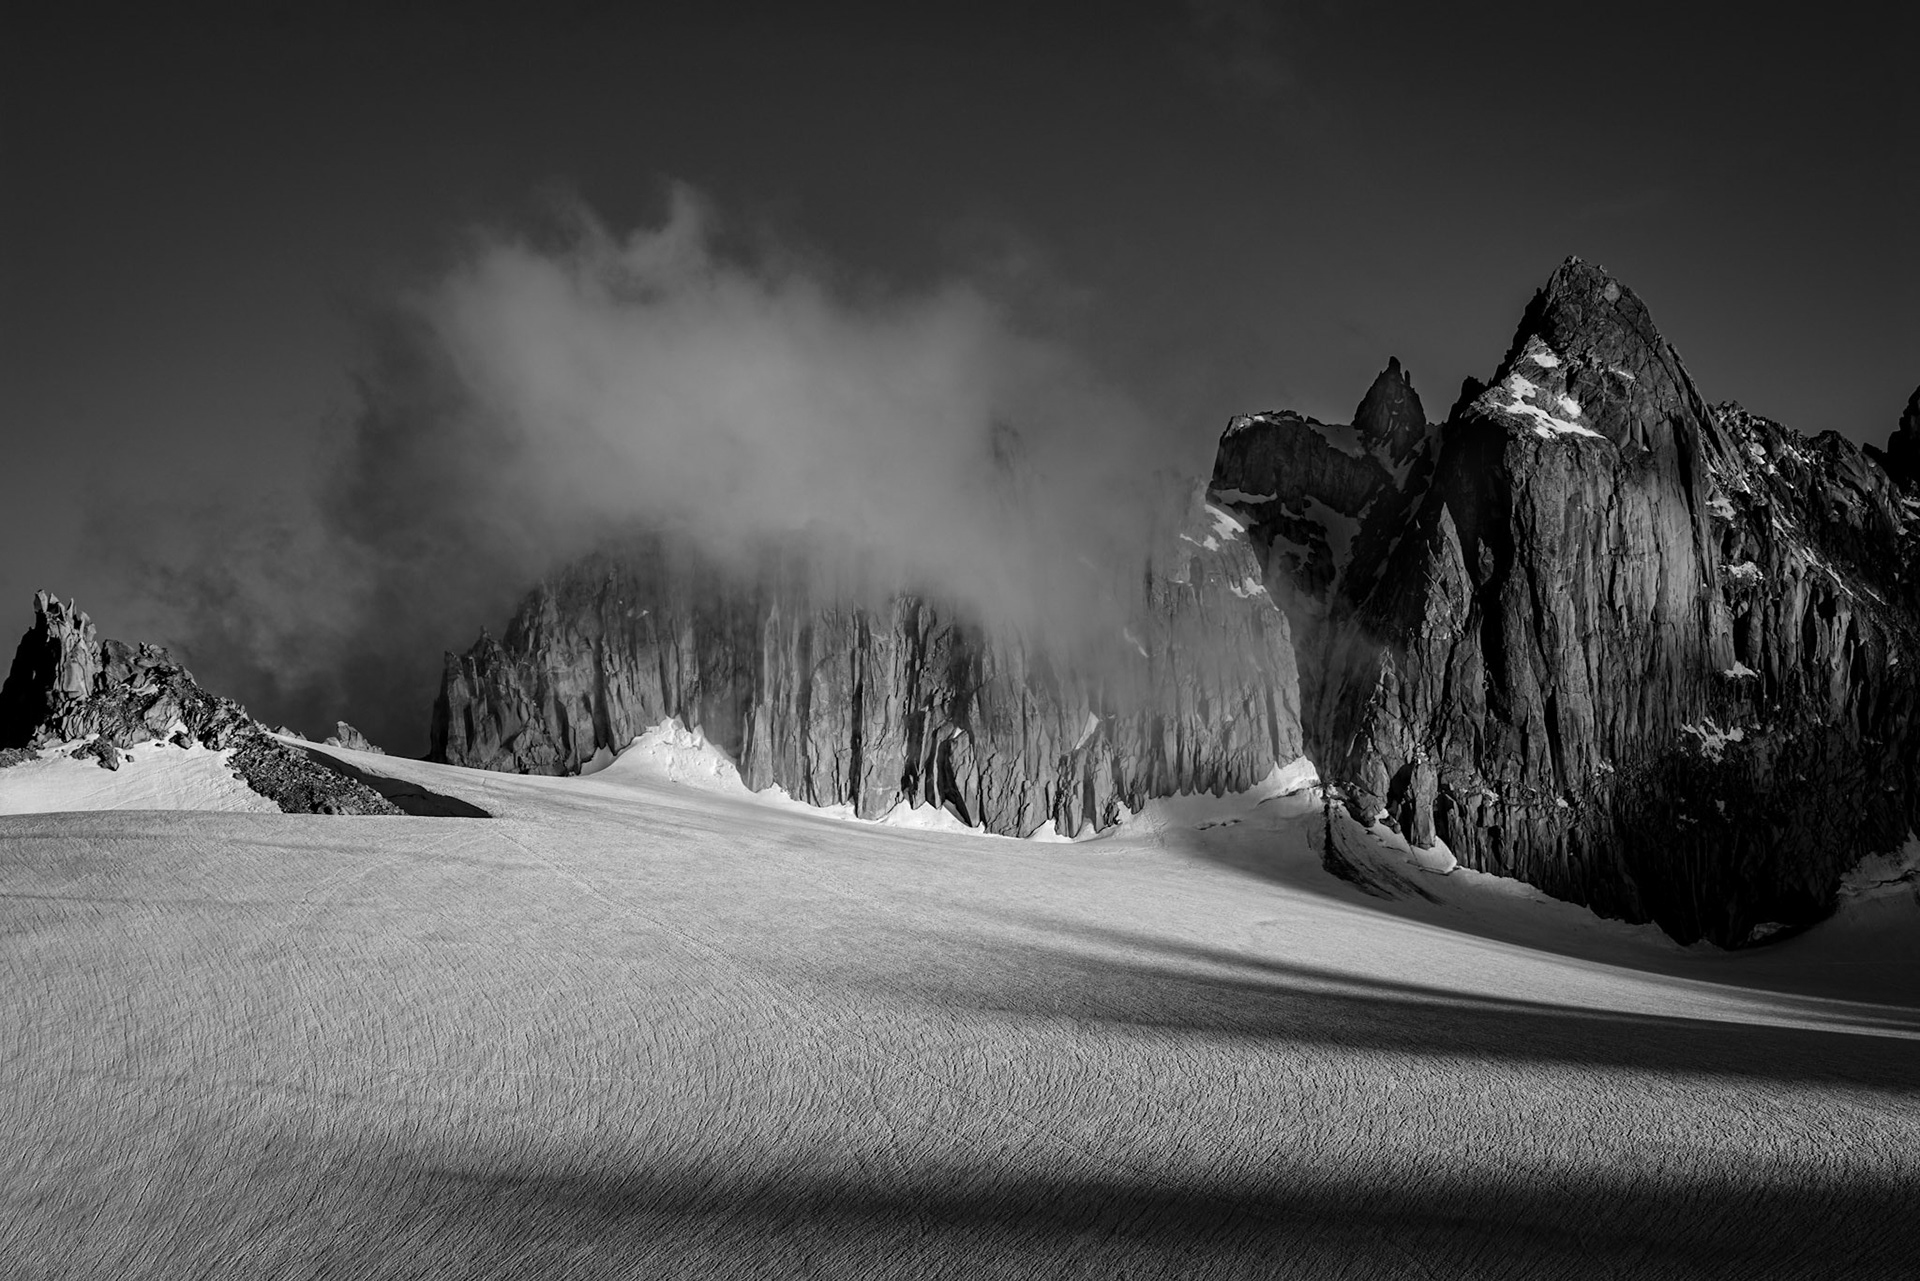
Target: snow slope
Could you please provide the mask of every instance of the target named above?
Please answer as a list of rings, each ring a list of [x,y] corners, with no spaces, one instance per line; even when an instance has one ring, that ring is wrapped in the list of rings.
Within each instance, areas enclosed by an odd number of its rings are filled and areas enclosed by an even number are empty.
[[[227,767],[230,751],[214,751],[197,743],[185,749],[156,740],[123,751],[120,769],[108,771],[92,759],[76,760],[68,754],[78,743],[43,751],[38,759],[0,769],[0,815],[107,809],[278,812],[277,804],[253,791]]]
[[[1316,794],[1295,775],[1248,797],[1167,801],[1104,839],[1058,846],[854,823],[656,774],[643,753],[571,780],[485,774],[342,751],[340,757],[472,801],[493,820],[118,812],[0,817],[0,1272],[28,1277],[1738,1276],[1893,1275],[1920,1259],[1909,1208],[1920,1179],[1920,908],[1837,922],[1757,954],[1692,952],[1485,877],[1406,870],[1434,899],[1374,900],[1320,870]],[[669,774],[689,745],[662,741]]]

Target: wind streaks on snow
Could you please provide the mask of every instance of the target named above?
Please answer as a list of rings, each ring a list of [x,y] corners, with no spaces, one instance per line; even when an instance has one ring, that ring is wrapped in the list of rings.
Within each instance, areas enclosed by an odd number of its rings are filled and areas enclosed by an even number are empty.
[[[1322,812],[1305,763],[1246,796],[1162,801],[1106,839],[1055,846],[853,824],[648,774],[642,754],[583,779],[519,779],[386,759],[396,775],[485,806],[492,821],[107,812],[0,818],[0,1128],[0,1271],[21,1276],[645,1276],[1418,1275],[1507,1276],[1889,1274],[1911,1261],[1910,1234],[1861,1228],[1898,1223],[1920,1172],[1920,997],[1875,1006],[1779,991],[1790,982],[1908,974],[1868,947],[1880,934],[1807,935],[1751,957],[1690,952],[1473,873],[1418,877],[1442,902],[1375,902],[1320,870]],[[699,746],[659,736],[679,764]]]

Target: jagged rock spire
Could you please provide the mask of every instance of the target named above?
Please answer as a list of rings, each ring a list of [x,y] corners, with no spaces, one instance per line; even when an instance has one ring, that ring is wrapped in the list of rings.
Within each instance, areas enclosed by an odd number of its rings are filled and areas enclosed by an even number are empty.
[[[35,622],[20,642],[9,676],[0,690],[0,752],[37,752],[81,742],[71,754],[117,771],[124,750],[137,744],[160,743],[228,752],[227,766],[251,791],[274,802],[286,813],[397,814],[403,811],[369,786],[271,738],[237,701],[209,693],[160,646],[100,639],[87,613],[42,591],[35,596]]]
[[[1912,488],[1920,488],[1920,388],[1916,388],[1908,401],[1897,428],[1890,438],[1885,455],[1888,472],[1902,485]]]
[[[1367,445],[1382,450],[1396,465],[1405,462],[1420,446],[1424,439],[1428,423],[1418,395],[1397,357],[1390,357],[1387,366],[1376,378],[1355,410],[1354,427]]]
[[[1431,476],[1348,503],[1342,472],[1305,461],[1346,458],[1327,427],[1285,412],[1265,413],[1222,438],[1215,493],[1245,510],[1268,547],[1269,591],[1295,614],[1308,741],[1323,778],[1355,820],[1396,824],[1412,846],[1442,842],[1464,866],[1514,877],[1609,916],[1657,921],[1676,938],[1739,946],[1777,936],[1833,910],[1842,871],[1863,855],[1893,848],[1920,826],[1920,724],[1913,719],[1920,598],[1900,567],[1916,563],[1920,522],[1859,448],[1832,433],[1814,440],[1736,409],[1710,410],[1638,297],[1599,267],[1569,257],[1533,297],[1491,383],[1471,382],[1442,431],[1431,434]],[[1920,392],[1879,462],[1911,487],[1920,477]],[[1338,576],[1310,574],[1308,514],[1329,534],[1340,525],[1352,557]],[[1401,375],[1391,364],[1358,411],[1368,433]]]
[[[44,590],[34,596],[34,623],[18,645],[9,677],[0,689],[0,748],[25,747],[35,728],[66,705],[89,696],[101,666],[95,628],[87,614]]]

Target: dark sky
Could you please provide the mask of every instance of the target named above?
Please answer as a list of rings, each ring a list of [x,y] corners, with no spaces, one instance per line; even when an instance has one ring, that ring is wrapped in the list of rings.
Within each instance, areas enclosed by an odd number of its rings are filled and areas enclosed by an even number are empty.
[[[859,279],[911,286],[958,272],[990,280],[1066,333],[1157,415],[1203,436],[1235,412],[1284,405],[1343,419],[1389,354],[1401,356],[1436,417],[1467,375],[1491,372],[1531,292],[1569,252],[1603,264],[1639,291],[1711,400],[1731,399],[1804,430],[1882,442],[1920,376],[1920,132],[1912,54],[1920,35],[1905,5],[1827,5],[1773,18],[1764,6],[1216,3],[1111,6],[622,4],[295,6],[12,5],[0,39],[5,249],[0,264],[0,634],[24,628],[35,586],[76,595],[112,635],[131,629],[120,554],[165,555],[172,517],[219,493],[267,503],[301,485],[351,419],[368,315],[448,266],[475,227],[524,225],[561,197],[578,197],[616,229],[661,219],[670,180],[693,184],[723,216]],[[449,620],[444,646],[465,645],[469,620]]]

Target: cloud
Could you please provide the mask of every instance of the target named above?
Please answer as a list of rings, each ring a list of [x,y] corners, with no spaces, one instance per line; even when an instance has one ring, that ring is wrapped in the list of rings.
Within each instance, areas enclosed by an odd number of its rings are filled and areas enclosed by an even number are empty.
[[[392,509],[419,492],[392,493],[390,456],[447,470],[459,509],[433,511],[441,526],[473,525],[476,511],[506,544],[567,551],[635,521],[672,528],[721,557],[748,558],[770,542],[806,541],[817,552],[883,560],[895,578],[1005,609],[1021,591],[1052,592],[1026,569],[1035,555],[1088,554],[1138,538],[1141,465],[1160,437],[1130,400],[1069,347],[1030,330],[982,288],[959,278],[911,293],[844,279],[773,250],[751,259],[718,251],[711,212],[690,190],[678,188],[665,223],[619,236],[577,209],[559,245],[494,238],[444,281],[407,304],[409,359],[394,382],[370,384],[360,457],[374,466],[344,496],[343,523],[385,529]]]
[[[677,187],[663,222],[618,234],[578,205],[542,234],[477,234],[455,267],[369,324],[356,415],[311,483],[264,501],[215,503],[183,547],[151,558],[141,572],[162,631],[183,643],[210,683],[258,704],[256,713],[323,725],[342,714],[403,750],[419,748],[442,648],[467,644],[480,622],[498,623],[538,576],[595,547],[641,529],[661,531],[743,570],[772,548],[794,549],[880,588],[922,591],[991,621],[1049,631],[1064,643],[1120,609],[1149,543],[1197,466],[1128,394],[1042,321],[1048,309],[1010,300],[989,277],[958,276],[915,290],[860,278],[771,244],[733,246],[700,196]]]

